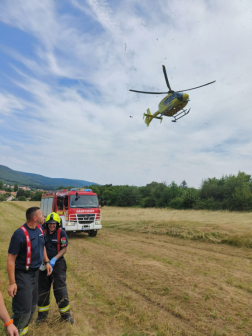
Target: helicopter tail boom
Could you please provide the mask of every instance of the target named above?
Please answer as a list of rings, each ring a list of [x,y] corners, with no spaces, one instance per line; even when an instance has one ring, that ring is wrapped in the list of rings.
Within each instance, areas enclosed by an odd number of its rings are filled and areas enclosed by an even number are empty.
[[[143,119],[145,116],[145,122],[147,125],[148,127],[149,125],[153,118],[154,119],[158,119],[162,120],[160,121],[161,123],[163,118],[162,117],[158,117],[156,116],[160,113],[159,111],[155,113],[152,115],[149,108],[148,107],[147,111],[148,112],[143,114]]]

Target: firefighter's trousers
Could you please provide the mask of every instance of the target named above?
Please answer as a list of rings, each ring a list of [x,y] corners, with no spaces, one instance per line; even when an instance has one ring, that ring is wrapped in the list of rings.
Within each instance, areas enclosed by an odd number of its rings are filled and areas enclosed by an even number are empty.
[[[19,271],[15,270],[15,279],[17,286],[17,292],[12,301],[13,319],[15,325],[19,331],[20,336],[26,335],[28,331],[28,326],[33,316],[36,309],[38,296],[38,271],[32,271],[32,270],[24,272]]]
[[[50,301],[50,294],[51,284],[53,284],[53,290],[55,298],[59,308],[60,313],[62,318],[66,320],[70,317],[70,313],[69,302],[66,283],[66,263],[64,258],[60,258],[53,267],[53,271],[51,275],[47,277],[47,271],[39,271],[39,279],[38,284],[39,282],[38,294],[39,292],[38,301],[38,319],[43,319],[47,317],[49,309]]]

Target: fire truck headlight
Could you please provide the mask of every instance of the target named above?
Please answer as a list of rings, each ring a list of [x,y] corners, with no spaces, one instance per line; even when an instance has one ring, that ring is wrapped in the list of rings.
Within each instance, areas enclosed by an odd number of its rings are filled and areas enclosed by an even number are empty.
[[[99,220],[97,221],[96,219],[95,224],[96,225],[100,225],[100,221]]]
[[[66,226],[74,226],[76,224],[73,222],[66,222]]]

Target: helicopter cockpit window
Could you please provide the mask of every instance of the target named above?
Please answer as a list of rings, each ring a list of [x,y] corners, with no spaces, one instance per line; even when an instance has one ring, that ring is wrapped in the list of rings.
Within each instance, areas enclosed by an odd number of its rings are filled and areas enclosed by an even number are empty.
[[[183,99],[183,94],[179,93],[176,93],[176,98],[180,101],[184,100]]]
[[[169,95],[171,96],[167,97],[163,103],[166,104],[172,100],[173,98],[174,100],[174,96],[173,95]]]

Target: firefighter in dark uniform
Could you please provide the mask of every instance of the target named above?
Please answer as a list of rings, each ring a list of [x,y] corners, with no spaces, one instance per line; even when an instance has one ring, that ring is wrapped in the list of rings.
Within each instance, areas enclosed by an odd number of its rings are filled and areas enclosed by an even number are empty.
[[[66,263],[63,255],[67,252],[68,241],[66,233],[61,227],[61,219],[57,213],[52,212],[45,218],[45,245],[48,256],[50,260],[50,265],[54,268],[52,273],[48,278],[44,269],[40,267],[39,274],[39,281],[38,312],[36,323],[43,321],[47,318],[49,310],[51,284],[53,284],[54,295],[59,308],[59,311],[63,320],[73,323],[74,321],[70,314],[70,310],[66,282]]]
[[[8,252],[7,269],[9,280],[8,293],[12,298],[13,321],[21,336],[26,335],[28,331],[28,326],[36,309],[38,294],[38,271],[44,259],[46,267],[46,277],[51,274],[52,268],[46,253],[45,245],[44,232],[40,225],[43,223],[43,217],[40,208],[36,207],[34,207],[27,209],[26,214],[27,221],[25,224],[15,231],[11,239]]]

